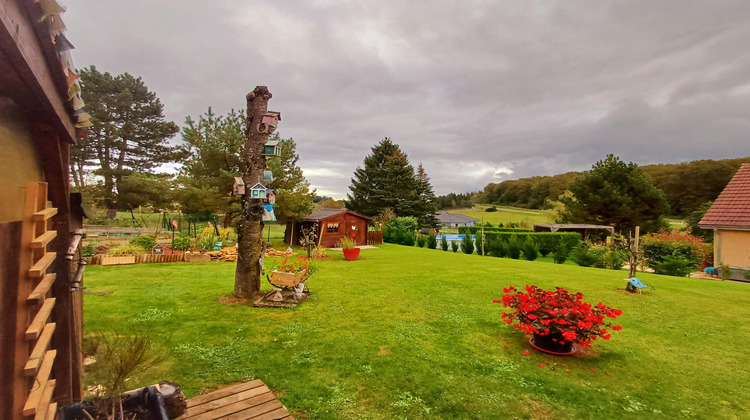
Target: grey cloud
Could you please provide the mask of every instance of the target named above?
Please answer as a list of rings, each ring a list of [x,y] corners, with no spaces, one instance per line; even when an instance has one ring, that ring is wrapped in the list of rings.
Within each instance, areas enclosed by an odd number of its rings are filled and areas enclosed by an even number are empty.
[[[140,75],[164,102],[167,116],[181,124],[186,115],[197,116],[211,106],[219,113],[244,108],[244,94],[258,84],[268,85],[274,96],[269,107],[283,113],[280,135],[295,138],[310,183],[330,195],[345,197],[352,173],[375,143],[387,135],[404,148],[413,164],[423,162],[438,194],[482,189],[490,181],[586,169],[610,152],[642,164],[750,155],[747,111],[750,100],[749,2],[654,1],[604,2],[595,1],[453,2],[400,2],[382,1],[334,2],[150,1],[108,2],[80,0],[70,3],[65,17],[78,66],[94,64],[102,70]]]

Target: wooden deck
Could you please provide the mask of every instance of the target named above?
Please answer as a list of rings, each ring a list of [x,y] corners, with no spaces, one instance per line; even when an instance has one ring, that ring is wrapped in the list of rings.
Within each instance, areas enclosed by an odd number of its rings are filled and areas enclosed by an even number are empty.
[[[199,395],[187,401],[187,412],[177,420],[197,420],[224,419],[243,420],[247,419],[260,420],[273,420],[277,419],[292,420],[294,419],[270,390],[260,379],[223,388],[204,395]]]

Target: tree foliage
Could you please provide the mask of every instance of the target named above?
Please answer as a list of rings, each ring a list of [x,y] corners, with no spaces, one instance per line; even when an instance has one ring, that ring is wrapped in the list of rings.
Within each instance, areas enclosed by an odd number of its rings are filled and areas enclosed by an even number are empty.
[[[573,196],[563,196],[561,200],[565,206],[561,222],[612,225],[619,231],[627,232],[633,230],[635,226],[641,226],[644,232],[656,231],[665,225],[663,218],[668,209],[667,201],[662,191],[656,188],[645,176],[641,169],[634,163],[625,163],[610,153],[605,159],[594,164],[591,170],[585,173],[568,186]]]
[[[410,216],[418,219],[421,226],[437,226],[437,220],[435,216],[437,208],[433,191],[427,175],[423,168],[415,173],[414,167],[410,164],[407,155],[393,142],[389,138],[385,138],[372,148],[372,153],[364,158],[364,167],[357,167],[351,180],[350,193],[347,197],[347,208],[371,217],[375,216],[387,208],[391,208],[398,217],[405,217]]]
[[[296,144],[292,138],[282,140],[276,133],[271,140],[278,140],[281,147],[281,156],[267,159],[267,169],[272,171],[274,178],[270,185],[276,192],[275,215],[280,222],[293,221],[300,221],[314,209],[315,190],[310,190],[310,185],[304,177],[302,170],[297,164],[299,157],[296,150]]]
[[[102,176],[107,209],[116,209],[118,204],[118,191],[124,178],[133,172],[148,173],[163,164],[177,161],[184,157],[184,152],[167,141],[179,131],[177,125],[164,119],[163,106],[155,94],[149,90],[140,77],[135,77],[127,73],[116,76],[98,71],[95,66],[80,70],[82,88],[86,93],[87,108],[92,117],[93,127],[90,128],[88,137],[80,141],[71,151],[71,169],[75,183],[79,186],[83,186],[85,178],[83,172],[92,167],[94,175]]]

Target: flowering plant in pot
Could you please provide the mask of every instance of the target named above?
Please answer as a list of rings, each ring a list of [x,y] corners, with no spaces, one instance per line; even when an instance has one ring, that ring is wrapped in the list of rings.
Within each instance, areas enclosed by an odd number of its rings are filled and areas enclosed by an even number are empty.
[[[341,239],[340,244],[342,248],[344,255],[345,259],[351,261],[358,259],[360,251],[360,249],[356,248],[356,244],[355,240],[345,237]]]
[[[533,336],[531,343],[540,350],[555,354],[569,354],[575,351],[573,345],[588,347],[597,339],[610,340],[611,334],[607,328],[616,331],[621,330],[621,326],[613,325],[607,320],[616,318],[622,314],[621,310],[610,308],[600,302],[595,306],[583,301],[583,293],[570,293],[568,289],[556,287],[554,291],[545,290],[533,285],[525,285],[525,291],[518,291],[513,285],[503,289],[504,295],[501,300],[493,300],[494,303],[501,303],[505,307],[513,309],[513,311],[501,313],[504,322]]]
[[[310,259],[305,256],[294,257],[290,256],[281,260],[278,267],[271,271],[271,276],[274,280],[274,284],[285,286],[295,286],[314,274],[318,269],[318,261],[315,259]]]

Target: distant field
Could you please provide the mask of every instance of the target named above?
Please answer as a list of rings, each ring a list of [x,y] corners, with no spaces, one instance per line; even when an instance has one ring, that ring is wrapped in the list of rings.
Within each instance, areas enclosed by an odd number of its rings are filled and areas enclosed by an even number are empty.
[[[543,211],[509,207],[498,207],[498,211],[494,212],[488,212],[481,210],[452,210],[447,212],[461,214],[498,225],[500,223],[507,224],[511,222],[518,223],[524,222],[530,226],[534,224],[540,224],[553,223]]]

